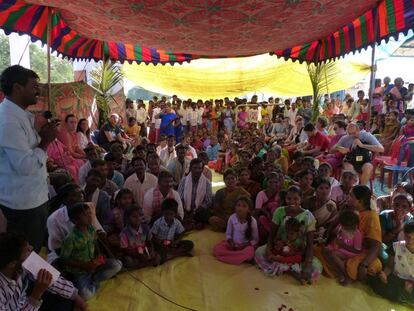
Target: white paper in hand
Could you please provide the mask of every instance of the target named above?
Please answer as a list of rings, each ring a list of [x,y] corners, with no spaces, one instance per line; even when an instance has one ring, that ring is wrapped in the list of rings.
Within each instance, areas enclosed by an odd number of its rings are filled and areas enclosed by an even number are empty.
[[[47,270],[48,272],[52,274],[52,284],[56,282],[60,275],[60,272],[52,266],[41,257],[35,252],[33,251],[29,256],[23,263],[22,265],[24,269],[28,271],[33,275],[36,280],[37,276],[40,270],[43,269]]]

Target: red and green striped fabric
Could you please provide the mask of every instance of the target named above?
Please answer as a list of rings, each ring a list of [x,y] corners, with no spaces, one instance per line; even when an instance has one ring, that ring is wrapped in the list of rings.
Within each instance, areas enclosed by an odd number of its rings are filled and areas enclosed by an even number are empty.
[[[103,59],[104,52],[105,58],[120,61],[151,63],[155,64],[178,63],[187,62],[198,57],[193,55],[160,50],[127,44],[90,39],[80,35],[66,24],[52,7],[52,26],[51,49],[66,57],[73,59],[77,59],[98,60]],[[17,0],[0,0],[0,27],[8,34],[12,32],[29,35],[33,41],[41,40],[44,44],[47,41],[48,8],[40,5],[28,4],[23,1]]]
[[[305,44],[282,50],[278,50],[272,53],[278,56],[295,60],[311,62],[335,59],[349,53],[365,48],[375,41],[379,43],[383,40],[414,28],[414,0],[382,0],[379,5],[330,35],[326,37]],[[74,59],[92,59],[96,60],[107,58],[120,61],[152,63],[156,64],[179,63],[199,58],[215,58],[211,55],[207,56],[171,52],[135,45],[103,41],[89,38],[78,33],[66,24],[64,20],[60,18],[58,10],[51,8],[52,16],[51,48],[66,57]],[[35,4],[29,4],[21,0],[0,0],[0,28],[4,29],[6,33],[15,32],[30,35],[33,41],[40,40],[46,44],[47,36],[48,7]],[[374,38],[375,21],[378,21],[378,31],[375,39]]]
[[[409,29],[414,29],[414,0],[384,0],[379,3],[378,7],[372,9],[334,33],[324,38],[308,43],[283,50],[277,50],[272,54],[288,59],[310,62],[325,61],[338,58],[348,53],[357,51],[367,47],[375,40],[378,44],[383,40],[387,40],[391,37],[397,37],[400,32],[407,33]],[[378,20],[378,29],[376,38],[374,38],[375,21]]]

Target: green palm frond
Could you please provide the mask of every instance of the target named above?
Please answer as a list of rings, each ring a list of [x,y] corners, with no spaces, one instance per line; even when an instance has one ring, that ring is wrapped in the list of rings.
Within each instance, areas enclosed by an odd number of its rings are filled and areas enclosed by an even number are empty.
[[[99,127],[107,120],[108,115],[110,111],[110,103],[112,99],[110,90],[123,80],[123,74],[120,68],[117,63],[109,60],[104,61],[106,62],[101,62],[98,67],[97,67],[91,71],[90,76],[92,83],[92,87],[96,93],[96,100],[99,111]]]
[[[329,92],[329,86],[334,80],[338,76],[339,72],[335,62],[329,62],[325,63],[320,63],[316,64],[312,63],[307,65],[307,69],[312,87],[313,91],[313,106],[312,123],[316,120],[319,114],[319,108],[324,94]]]

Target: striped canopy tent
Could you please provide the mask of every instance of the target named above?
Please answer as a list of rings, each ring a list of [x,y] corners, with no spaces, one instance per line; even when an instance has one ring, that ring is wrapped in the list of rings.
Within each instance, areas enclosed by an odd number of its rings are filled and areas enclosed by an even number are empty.
[[[317,62],[330,60],[339,58],[351,52],[355,52],[366,48],[374,43],[381,43],[383,40],[388,41],[390,37],[397,38],[400,33],[407,34],[409,30],[414,28],[414,0],[382,0],[376,6],[335,32],[323,38],[282,50],[278,50],[274,52],[275,55],[288,59],[310,62]]]
[[[72,1],[50,0],[0,0],[0,27],[8,33],[13,32],[30,35],[33,41],[40,40],[46,44],[49,35],[51,49],[66,57],[74,59],[110,59],[120,61],[152,63],[154,64],[179,63],[199,58],[237,57],[269,53],[295,60],[311,62],[323,61],[339,57],[413,28],[414,24],[414,0],[366,0],[362,1],[344,0],[158,0],[84,0]]]

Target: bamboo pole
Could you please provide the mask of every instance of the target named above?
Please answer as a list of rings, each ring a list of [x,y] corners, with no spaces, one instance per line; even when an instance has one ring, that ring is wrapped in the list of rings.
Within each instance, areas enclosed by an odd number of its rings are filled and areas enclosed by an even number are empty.
[[[378,16],[379,2],[377,2],[377,6],[376,13],[374,17],[374,39],[371,45],[372,50],[371,57],[371,64],[370,81],[369,98],[367,116],[367,122],[366,127],[369,131],[370,127],[371,114],[373,97],[374,92],[375,84],[376,60],[375,62],[376,43],[378,31],[379,23]]]
[[[48,89],[47,93],[48,105],[48,109],[50,112],[51,108],[51,58],[51,49],[52,29],[52,10],[49,6],[48,9],[48,13],[47,34],[47,79]]]

